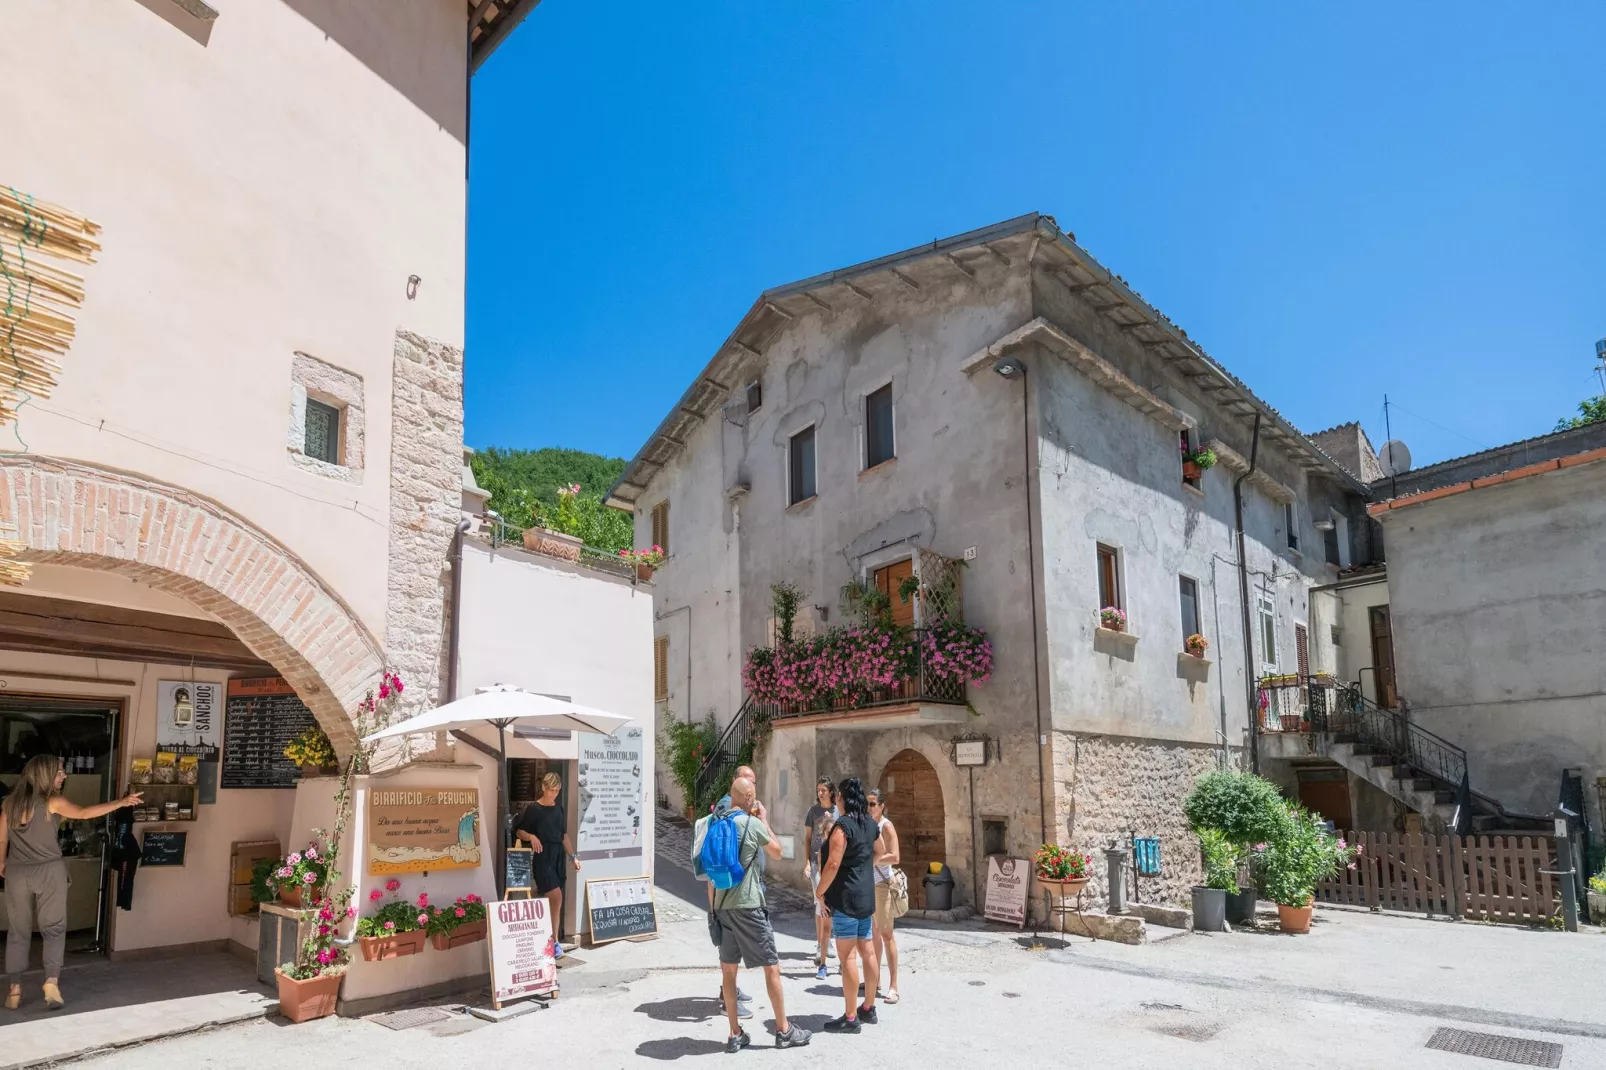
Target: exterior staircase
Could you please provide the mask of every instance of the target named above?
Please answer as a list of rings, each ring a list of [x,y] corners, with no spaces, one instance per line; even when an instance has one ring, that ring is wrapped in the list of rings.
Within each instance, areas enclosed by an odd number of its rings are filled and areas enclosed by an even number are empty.
[[[1479,835],[1543,832],[1553,828],[1551,818],[1508,811],[1498,801],[1471,790],[1465,750],[1410,721],[1398,711],[1380,707],[1366,699],[1358,687],[1310,680],[1304,684],[1312,750],[1334,761],[1355,776],[1373,785],[1424,818],[1424,830],[1432,834]]]
[[[704,762],[696,778],[693,799],[684,800],[694,811],[700,813],[726,793],[737,768],[752,761],[754,744],[753,731],[754,701],[749,697],[739,709]]]

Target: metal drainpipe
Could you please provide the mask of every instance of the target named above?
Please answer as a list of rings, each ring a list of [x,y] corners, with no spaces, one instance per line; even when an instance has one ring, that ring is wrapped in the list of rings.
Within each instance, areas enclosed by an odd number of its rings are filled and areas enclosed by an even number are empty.
[[[1249,467],[1234,482],[1234,502],[1244,650],[1244,664],[1250,725],[1251,768],[1254,773],[1259,774],[1258,738],[1260,727],[1253,664],[1253,644],[1243,511],[1242,485],[1256,470],[1262,415],[1257,411],[1255,415]]]
[[[1029,592],[1032,611],[1032,641],[1036,714],[1040,827],[1041,843],[1049,843],[1047,813],[1045,752],[1046,736],[1043,730],[1041,671],[1039,649],[1041,637],[1037,604],[1038,589],[1035,566],[1034,512],[1032,502],[1033,486],[1032,473],[1035,467],[1035,456],[1030,429],[1030,407],[1031,391],[1029,370],[1024,361],[1020,361],[1023,386],[1023,447],[1025,455]]]
[[[457,526],[452,547],[452,574],[449,631],[448,636],[448,663],[444,702],[450,702],[457,699],[461,600],[462,586],[463,544],[466,535],[473,525],[472,520],[464,517]]]

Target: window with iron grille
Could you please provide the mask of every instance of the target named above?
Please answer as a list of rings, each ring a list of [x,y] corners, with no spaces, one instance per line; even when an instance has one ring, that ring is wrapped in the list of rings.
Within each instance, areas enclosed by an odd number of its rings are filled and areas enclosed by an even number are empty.
[[[304,449],[305,455],[330,464],[339,465],[340,409],[328,404],[308,398],[306,403]]]
[[[892,385],[888,384],[866,396],[865,403],[866,425],[866,468],[873,468],[895,457]]]
[[[797,504],[816,496],[816,428],[811,426],[791,436],[789,443],[789,504]]]

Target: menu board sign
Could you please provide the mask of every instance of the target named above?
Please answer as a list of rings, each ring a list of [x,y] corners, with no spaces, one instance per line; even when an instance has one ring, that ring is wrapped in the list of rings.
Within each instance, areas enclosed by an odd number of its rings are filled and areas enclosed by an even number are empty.
[[[1024,924],[1027,911],[1027,894],[1030,881],[1031,868],[1026,860],[995,855],[989,857],[985,901],[983,914],[986,919],[1019,926]]]
[[[368,874],[375,875],[474,868],[481,865],[480,814],[477,788],[374,787],[368,790],[366,811]]]
[[[643,730],[640,726],[628,725],[613,735],[579,734],[579,767],[578,780],[580,817],[575,856],[581,860],[642,855],[643,783],[642,743]]]
[[[223,733],[221,786],[226,789],[245,788],[288,788],[294,786],[299,776],[299,767],[283,755],[284,748],[306,729],[316,725],[316,719],[289,684],[279,677],[229,680]]]
[[[650,877],[638,877],[586,882],[587,904],[590,922],[591,941],[593,945],[626,938],[654,934],[658,929]]]
[[[499,1010],[503,1002],[550,991],[556,984],[556,963],[552,924],[547,899],[539,898],[499,901],[488,904],[488,940],[493,1006]]]

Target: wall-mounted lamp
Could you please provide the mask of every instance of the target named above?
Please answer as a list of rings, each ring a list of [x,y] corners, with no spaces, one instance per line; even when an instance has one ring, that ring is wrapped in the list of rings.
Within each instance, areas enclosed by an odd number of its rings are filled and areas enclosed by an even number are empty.
[[[995,361],[992,367],[995,372],[1007,380],[1014,380],[1025,374],[1025,366],[1019,359],[1013,356],[1006,356]]]

